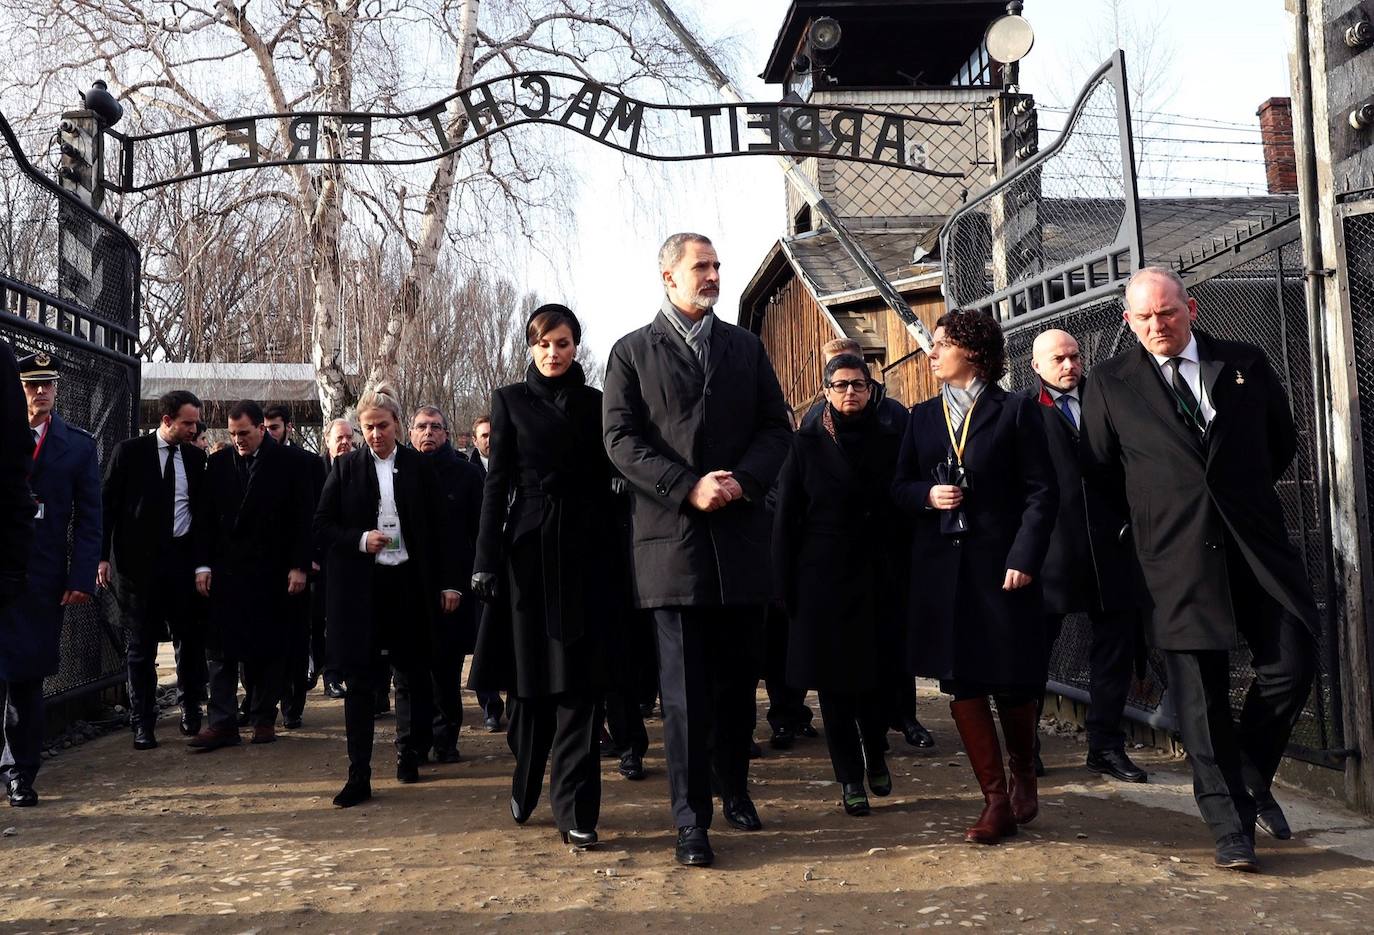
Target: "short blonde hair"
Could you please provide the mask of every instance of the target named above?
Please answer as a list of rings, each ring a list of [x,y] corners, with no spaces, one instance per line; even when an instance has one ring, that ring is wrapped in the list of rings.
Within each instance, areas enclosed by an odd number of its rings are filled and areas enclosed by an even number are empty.
[[[382,409],[390,412],[398,424],[403,424],[398,394],[389,383],[383,382],[362,394],[356,408],[360,417],[363,412],[373,409]]]
[[[827,358],[832,358],[842,354],[851,354],[862,357],[862,347],[856,340],[846,337],[832,339],[822,346],[822,353]]]

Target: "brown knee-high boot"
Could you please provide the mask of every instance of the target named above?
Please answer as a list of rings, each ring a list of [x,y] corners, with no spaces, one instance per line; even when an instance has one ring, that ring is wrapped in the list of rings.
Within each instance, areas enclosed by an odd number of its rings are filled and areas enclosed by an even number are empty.
[[[1007,761],[1010,780],[1010,804],[1012,813],[1017,824],[1028,824],[1038,815],[1038,797],[1037,780],[1034,763],[1035,744],[1038,716],[1036,702],[1029,702],[1018,706],[1005,708],[998,704],[1008,755]]]
[[[966,842],[996,845],[1002,838],[1016,834],[1017,826],[1010,807],[1003,761],[995,723],[987,697],[950,702],[950,710],[985,800],[985,806],[977,822],[966,831]]]

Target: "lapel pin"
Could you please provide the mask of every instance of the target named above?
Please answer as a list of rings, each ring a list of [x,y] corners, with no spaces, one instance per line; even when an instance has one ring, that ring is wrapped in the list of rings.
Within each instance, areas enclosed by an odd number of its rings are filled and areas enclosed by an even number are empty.
[[[1235,374],[1235,383],[1238,385],[1242,385],[1245,383],[1245,379],[1241,371],[1237,370]]]

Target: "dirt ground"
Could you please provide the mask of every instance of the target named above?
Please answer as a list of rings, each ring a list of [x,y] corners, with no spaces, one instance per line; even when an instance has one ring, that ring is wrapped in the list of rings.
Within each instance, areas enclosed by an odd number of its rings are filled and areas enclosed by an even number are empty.
[[[39,779],[40,807],[0,810],[0,931],[203,932],[554,932],[662,930],[817,933],[952,926],[1007,931],[1291,932],[1368,931],[1374,926],[1374,865],[1331,844],[1367,832],[1365,822],[1339,813],[1304,829],[1300,796],[1284,793],[1297,833],[1292,842],[1261,841],[1261,876],[1215,871],[1206,829],[1189,809],[1183,763],[1142,750],[1136,755],[1163,780],[1147,802],[1080,768],[1085,748],[1071,736],[1046,737],[1041,816],[1010,843],[991,848],[965,845],[960,834],[981,805],[942,700],[923,688],[920,714],[937,736],[938,753],[919,757],[893,733],[895,791],[863,819],[843,815],[821,738],[755,760],[751,781],[765,830],[747,835],[716,821],[714,869],[686,869],[675,864],[657,719],[651,721],[650,777],[636,784],[621,779],[605,759],[600,848],[577,854],[560,843],[545,801],[523,828],[513,824],[506,809],[512,761],[502,736],[472,731],[476,709],[470,696],[460,764],[424,766],[421,784],[400,787],[390,769],[391,720],[379,722],[373,802],[347,811],[329,805],[345,774],[342,703],[311,693],[303,727],[274,743],[190,756],[168,717],[159,725],[160,749],[135,753],[126,732],[105,736],[47,762]]]

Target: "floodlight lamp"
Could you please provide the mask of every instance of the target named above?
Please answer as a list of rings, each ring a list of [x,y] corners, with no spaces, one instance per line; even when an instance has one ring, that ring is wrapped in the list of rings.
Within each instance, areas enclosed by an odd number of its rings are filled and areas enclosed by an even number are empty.
[[[841,26],[834,18],[826,16],[816,19],[810,26],[808,37],[809,44],[813,50],[826,52],[834,50],[839,44],[842,34]]]
[[[984,43],[990,57],[997,62],[1004,64],[1014,64],[1026,56],[1034,45],[1034,33],[1028,21],[1019,15],[1009,14],[998,18],[989,25],[985,34]]]
[[[108,90],[108,86],[104,80],[96,80],[89,91],[83,92],[81,96],[86,108],[96,116],[98,122],[105,127],[110,127],[118,123],[122,117],[123,111],[122,106]]]

